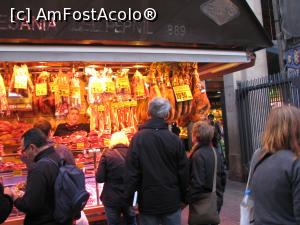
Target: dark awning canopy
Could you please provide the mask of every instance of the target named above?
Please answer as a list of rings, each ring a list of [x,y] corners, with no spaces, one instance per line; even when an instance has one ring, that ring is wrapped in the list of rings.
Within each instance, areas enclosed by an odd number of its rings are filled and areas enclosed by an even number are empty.
[[[2,0],[0,10],[0,43],[26,43],[49,44],[86,44],[128,46],[182,47],[189,48],[214,49],[252,51],[268,47],[272,45],[264,30],[247,4],[245,0],[127,0],[89,0],[81,1],[53,0],[49,1],[23,0]],[[147,8],[153,8],[157,14],[157,19],[153,21],[118,21],[76,21],[70,16],[67,21],[36,21],[37,16],[41,9],[45,12],[54,11],[63,13],[64,8],[71,8],[67,11],[71,13],[77,10],[81,12],[94,10],[98,13],[103,8],[107,14],[111,10],[117,11],[124,10],[129,16],[130,12],[139,10],[143,13]],[[21,10],[27,12],[26,8],[30,9],[31,24],[16,20],[16,13]],[[16,23],[11,23],[12,12]],[[96,17],[100,15],[96,12]]]

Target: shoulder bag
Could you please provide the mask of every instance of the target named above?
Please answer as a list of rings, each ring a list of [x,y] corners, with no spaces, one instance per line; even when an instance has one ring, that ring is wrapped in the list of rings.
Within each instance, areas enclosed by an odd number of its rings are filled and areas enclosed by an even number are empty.
[[[214,169],[213,187],[212,192],[206,193],[201,194],[201,198],[194,202],[189,205],[189,215],[188,224],[190,225],[211,224],[219,224],[220,222],[220,218],[217,209],[217,202],[216,187],[217,165],[217,157],[214,147],[213,150],[215,162]]]

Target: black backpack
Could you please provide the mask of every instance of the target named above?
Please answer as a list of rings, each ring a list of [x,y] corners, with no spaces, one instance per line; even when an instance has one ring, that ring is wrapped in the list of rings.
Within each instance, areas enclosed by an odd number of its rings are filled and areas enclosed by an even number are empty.
[[[85,177],[83,171],[77,167],[73,165],[66,164],[64,160],[62,160],[58,163],[50,158],[43,158],[42,161],[48,161],[55,164],[59,169],[59,171],[55,183],[54,191],[55,193],[55,204],[54,213],[53,215],[56,222],[63,223],[69,221],[73,219],[79,219],[82,211],[86,204],[89,198],[90,194],[86,191],[85,186]]]

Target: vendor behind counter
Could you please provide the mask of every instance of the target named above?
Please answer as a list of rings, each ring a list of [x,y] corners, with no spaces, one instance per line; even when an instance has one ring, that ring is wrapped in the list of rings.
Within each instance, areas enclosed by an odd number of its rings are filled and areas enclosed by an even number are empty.
[[[89,124],[79,123],[80,114],[79,109],[75,108],[70,108],[67,117],[67,123],[63,123],[58,125],[55,131],[53,136],[63,136],[70,135],[75,132],[78,131],[85,131],[89,133],[90,131],[90,126]]]

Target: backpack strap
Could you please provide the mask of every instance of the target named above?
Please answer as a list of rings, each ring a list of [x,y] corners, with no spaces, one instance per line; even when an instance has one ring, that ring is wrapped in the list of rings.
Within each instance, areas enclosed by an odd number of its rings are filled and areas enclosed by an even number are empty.
[[[214,174],[213,183],[213,187],[212,192],[216,192],[216,183],[217,169],[217,162],[218,164],[217,155],[215,150],[216,149],[212,147],[213,152],[215,161],[214,166]]]
[[[111,149],[121,158],[123,162],[125,162],[125,158],[117,149],[113,148]]]
[[[267,158],[271,155],[270,153],[264,154],[263,153],[261,149],[257,149],[254,153],[251,161],[250,166],[248,177],[246,188],[246,190],[249,189],[250,184],[251,186],[252,177],[255,171],[260,164]]]
[[[59,168],[60,168],[61,164],[52,159],[48,157],[45,157],[40,160],[38,161],[50,162],[54,164]]]

